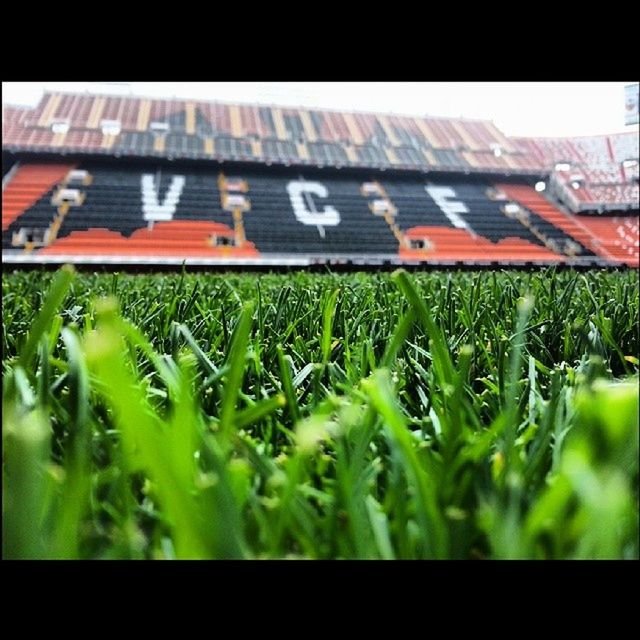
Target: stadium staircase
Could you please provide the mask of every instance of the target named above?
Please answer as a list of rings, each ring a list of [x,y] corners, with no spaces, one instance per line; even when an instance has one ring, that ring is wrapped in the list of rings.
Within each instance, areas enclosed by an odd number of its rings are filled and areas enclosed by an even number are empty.
[[[561,211],[544,197],[528,186],[501,184],[497,184],[497,188],[501,189],[506,195],[536,213],[557,228],[560,229],[597,255],[614,262],[622,262],[630,266],[638,267],[638,231],[637,218],[627,217],[608,217],[594,218],[590,216],[578,216],[567,214]],[[632,224],[635,218],[636,224]]]
[[[67,175],[69,171],[74,166],[67,164],[28,164],[18,166],[17,170],[12,176],[2,194],[2,228],[3,232],[7,230],[12,222],[39,200]]]

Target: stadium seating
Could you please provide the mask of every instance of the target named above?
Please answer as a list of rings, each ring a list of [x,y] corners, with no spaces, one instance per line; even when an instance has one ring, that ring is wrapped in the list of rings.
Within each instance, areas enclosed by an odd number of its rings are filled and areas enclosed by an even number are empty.
[[[435,261],[596,261],[637,264],[638,156],[638,138],[635,133],[573,138],[507,138],[489,121],[340,112],[309,109],[126,97],[47,93],[34,109],[3,106],[3,151],[21,160],[3,180],[3,248],[23,255],[118,255],[251,258],[275,255],[395,257],[404,260]],[[250,190],[242,197],[226,188],[221,166],[245,181]],[[89,171],[90,181],[74,185],[69,177],[74,168]],[[361,190],[365,181],[377,182],[380,192],[371,197]],[[529,185],[542,178],[548,183],[545,197],[536,192]],[[128,157],[126,166],[107,163],[99,157]],[[595,221],[572,213],[609,215]],[[59,159],[50,165],[41,160],[43,154]]]
[[[53,152],[62,149],[74,152],[203,159],[264,161],[281,164],[428,169],[479,171],[504,171],[539,172],[541,168],[533,165],[491,122],[479,121],[347,113],[249,105],[234,105],[178,100],[152,100],[143,98],[46,93],[35,110],[6,109],[3,128],[4,148],[14,151],[25,150]]]
[[[16,168],[7,187],[3,192],[2,203],[2,228],[3,232],[9,228],[10,224],[34,204],[55,185],[61,182],[71,169],[73,165],[51,164],[32,164]]]
[[[620,261],[632,267],[638,267],[639,255],[639,241],[638,218],[615,216],[598,218],[588,217],[581,221],[587,229],[598,239],[601,247],[600,254],[612,260]]]
[[[623,161],[638,158],[638,140],[635,134],[558,139],[507,139],[491,122],[481,121],[366,114],[247,105],[220,104],[194,101],[47,93],[35,109],[3,107],[3,148],[12,151],[72,152],[98,154],[262,162],[285,165],[413,169],[424,171],[455,171],[506,174],[552,174],[558,193],[575,212],[633,208],[638,204],[634,189],[590,191],[589,186],[616,185],[630,187],[637,183],[638,167],[622,167]],[[566,176],[553,173],[556,163],[570,163],[572,171],[582,171],[585,189],[578,193]],[[610,196],[610,202],[600,200]]]
[[[638,210],[638,134],[631,133],[608,136],[600,136],[558,139],[516,139],[516,143],[523,152],[537,158],[537,161],[549,171],[551,184],[555,194],[573,212],[596,212]],[[625,166],[625,161],[632,161],[629,166]]]
[[[639,143],[638,135],[628,134],[609,135],[608,137],[611,147],[611,151],[613,159],[616,163],[620,163],[626,160],[638,160],[639,152]]]
[[[639,244],[638,221],[637,216],[595,218],[588,216],[576,216],[562,212],[547,200],[529,187],[508,185],[496,185],[514,201],[520,203],[572,238],[590,251],[609,262],[621,262],[632,267],[638,267],[639,256],[638,251]]]
[[[491,184],[481,179],[372,176],[367,180],[330,172],[256,169],[230,177],[219,171],[180,167],[180,173],[170,165],[146,165],[126,168],[87,162],[75,168],[68,165],[21,165],[6,190],[16,189],[30,175],[40,177],[39,187],[3,220],[3,249],[42,255],[120,255],[241,258],[278,255],[331,256],[382,256],[421,261],[514,262],[561,262],[579,259],[623,259],[620,253],[599,251],[592,234],[584,233],[566,214],[556,211],[530,187],[498,186],[508,198],[496,199]]]

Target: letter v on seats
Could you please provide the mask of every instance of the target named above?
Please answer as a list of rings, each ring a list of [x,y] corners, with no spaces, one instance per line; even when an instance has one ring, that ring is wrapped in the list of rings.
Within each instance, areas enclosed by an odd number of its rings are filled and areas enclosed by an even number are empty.
[[[185,177],[181,175],[176,175],[172,176],[172,180],[161,205],[159,202],[159,196],[154,183],[154,176],[151,174],[144,174],[141,179],[143,218],[148,221],[171,221],[174,215],[185,183]]]

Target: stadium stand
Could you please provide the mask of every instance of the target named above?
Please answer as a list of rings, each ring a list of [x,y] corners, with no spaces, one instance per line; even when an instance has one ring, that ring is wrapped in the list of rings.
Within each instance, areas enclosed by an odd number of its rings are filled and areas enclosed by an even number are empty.
[[[267,161],[284,164],[354,167],[508,172],[512,170],[527,173],[540,172],[491,122],[348,113],[304,109],[208,103],[191,101],[47,93],[35,109],[26,111],[9,107],[3,107],[3,148],[11,151],[84,152],[142,156],[169,156],[176,158]]]
[[[560,210],[530,187],[509,185],[498,185],[511,199],[537,214],[557,229],[561,229],[567,235],[594,254],[612,263],[622,263],[632,267],[638,267],[639,257],[638,249],[639,245],[638,220],[637,216],[595,218],[591,217],[571,215]]]
[[[287,261],[287,257],[312,261],[374,261],[410,262],[622,264],[638,267],[638,140],[635,134],[556,139],[507,138],[491,122],[357,113],[174,100],[47,93],[34,110],[3,105],[3,152],[18,161],[3,178],[3,259],[17,261],[122,257],[161,260],[188,258],[216,261]],[[536,179],[548,182],[544,196],[531,188]]]
[[[9,188],[30,176],[45,176],[34,193],[3,219],[3,249],[35,252],[41,255],[153,255],[179,257],[256,257],[263,254],[301,254],[309,257],[373,255],[425,261],[528,262],[562,262],[573,258],[604,257],[597,244],[562,212],[547,213],[554,208],[529,187],[494,186],[485,180],[465,178],[388,177],[368,180],[308,170],[304,174],[294,169],[275,174],[265,169],[247,170],[235,178],[208,169],[181,169],[180,173],[153,165],[117,169],[97,163],[84,163],[79,167],[56,165],[20,165]],[[59,182],[51,178],[55,170]]]
[[[607,136],[584,137],[561,139],[515,139],[516,143],[522,151],[531,155],[549,172],[551,188],[556,196],[573,212],[596,212],[638,210],[638,134],[630,133]]]
[[[46,164],[42,165],[28,165],[21,167],[11,176],[7,188],[3,190],[2,207],[2,228],[4,232],[14,220],[34,204],[55,185],[61,182],[68,173],[71,167],[70,165]]]

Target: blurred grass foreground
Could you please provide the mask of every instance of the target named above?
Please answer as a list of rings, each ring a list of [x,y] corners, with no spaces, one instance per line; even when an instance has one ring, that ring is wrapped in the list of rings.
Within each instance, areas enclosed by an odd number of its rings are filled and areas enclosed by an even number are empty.
[[[638,558],[638,272],[537,272],[311,275],[76,275],[70,266],[55,273],[3,273],[3,558],[173,559],[224,558],[535,558]]]

